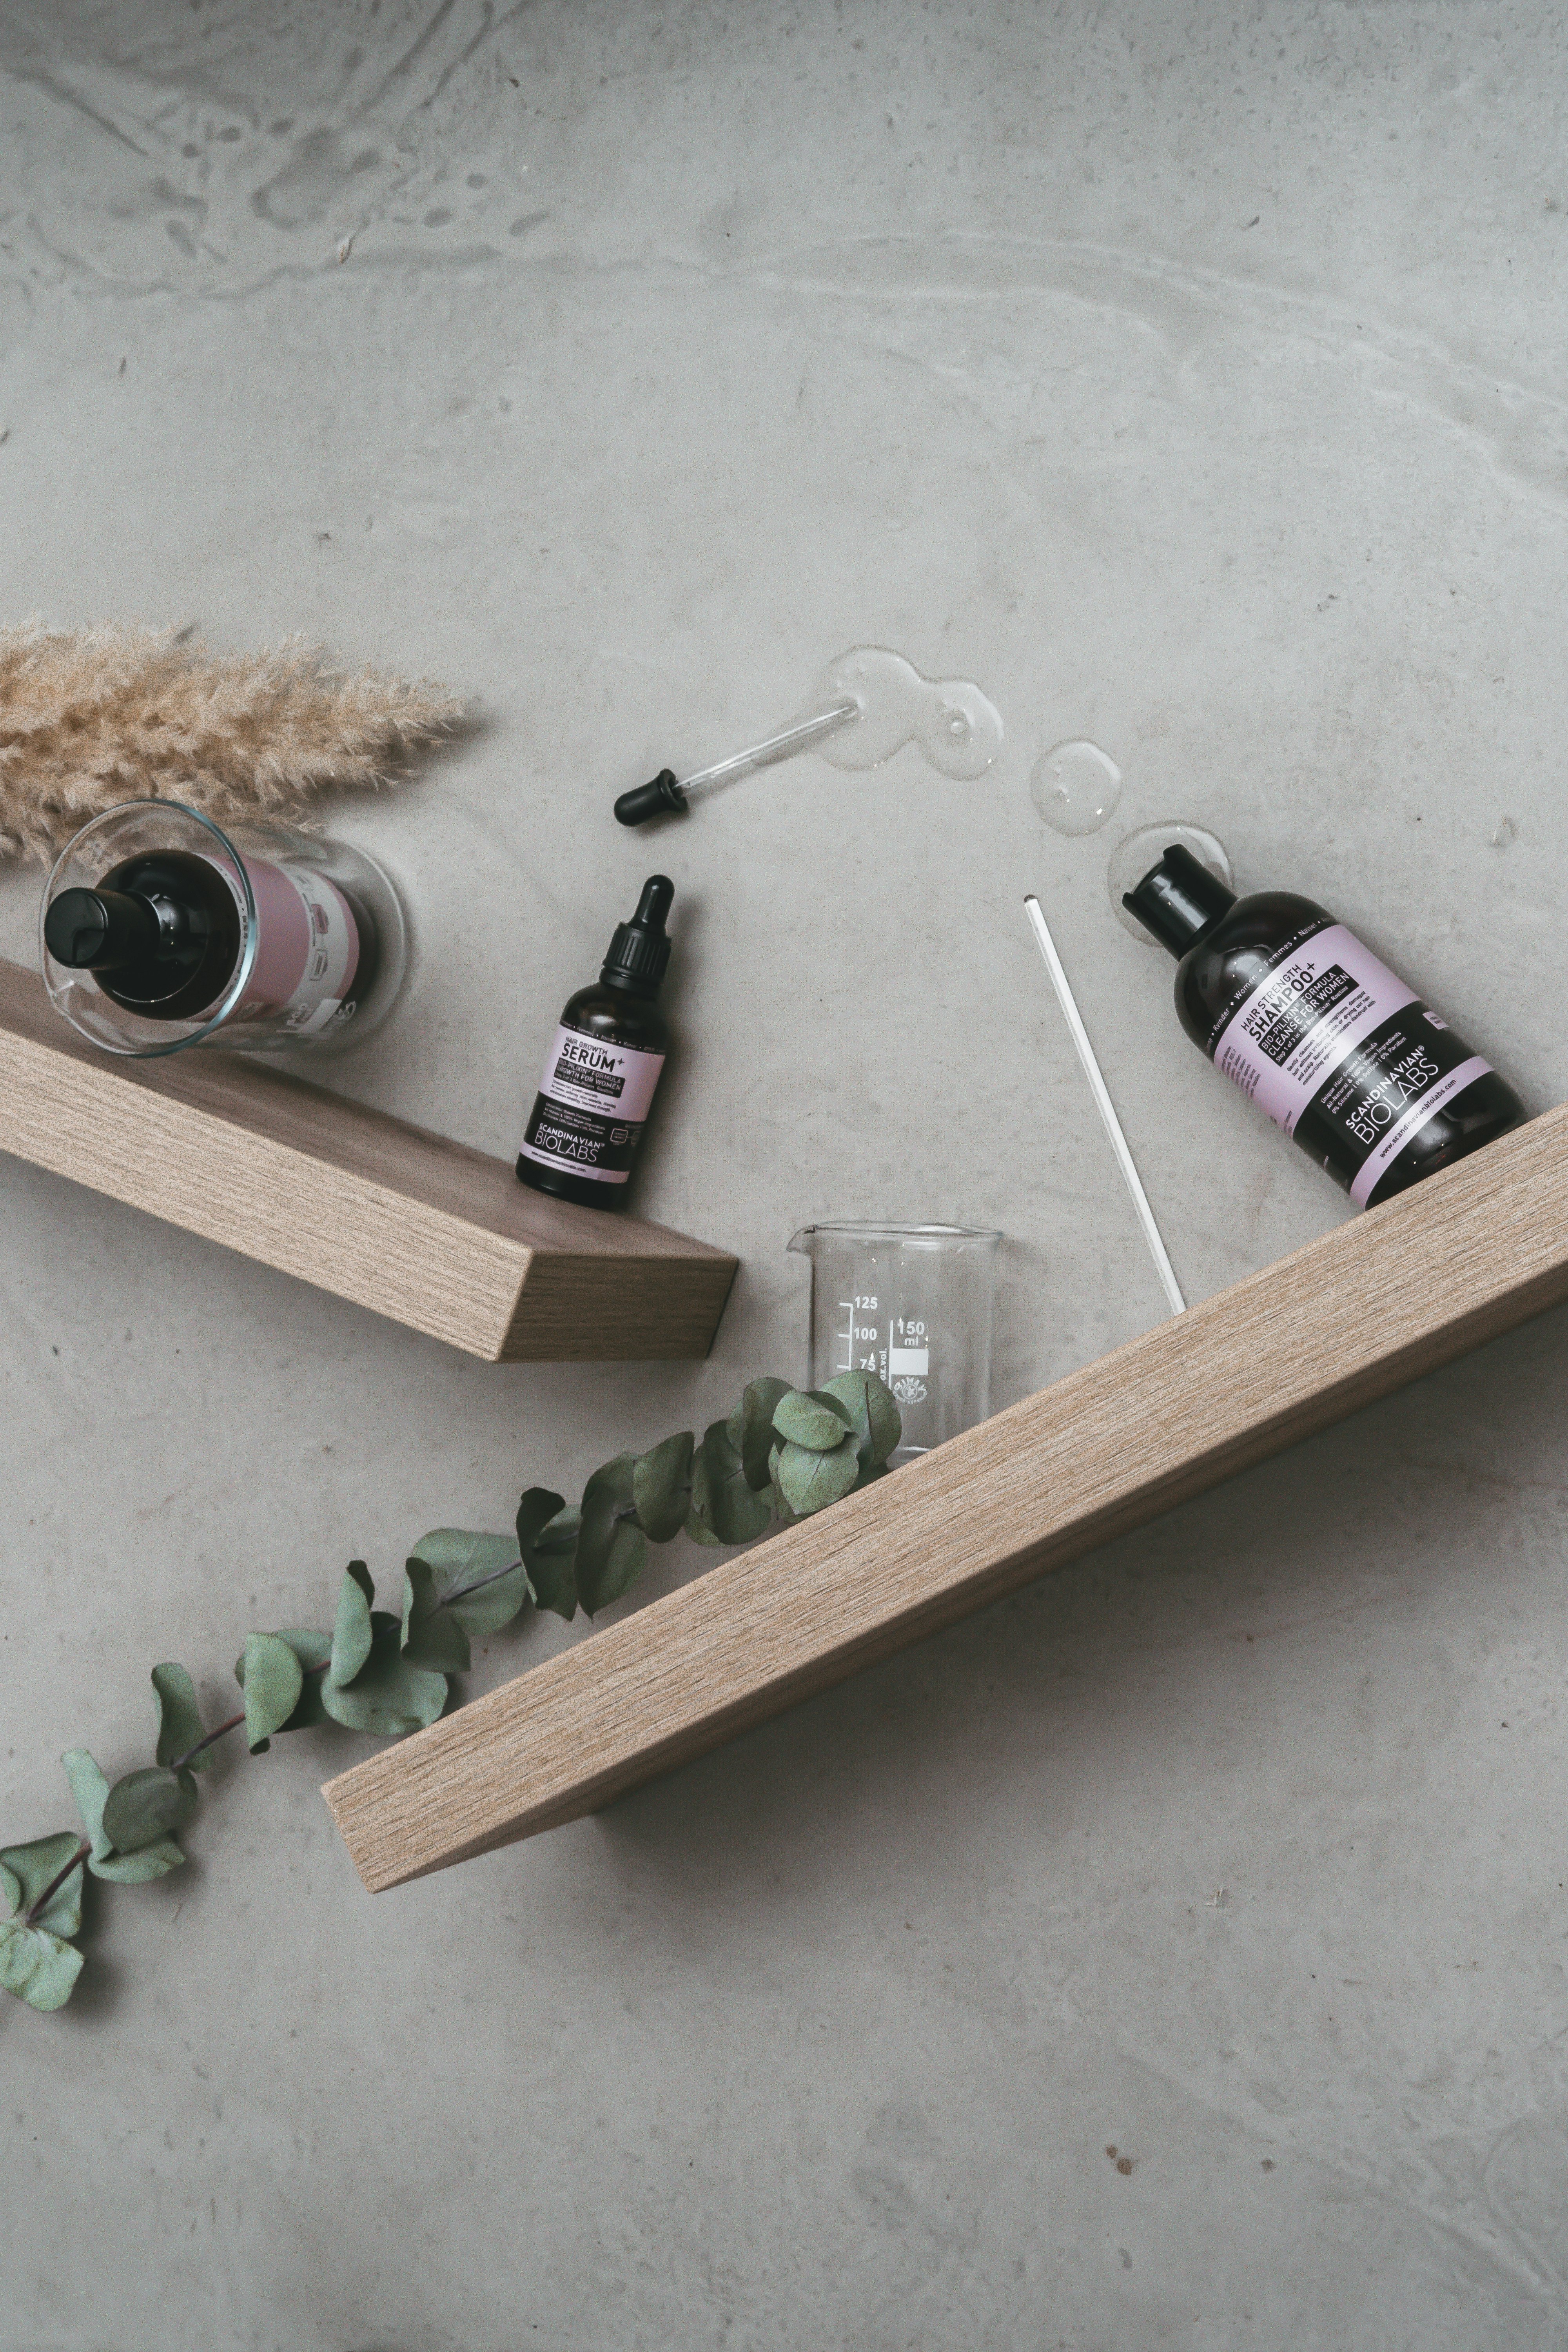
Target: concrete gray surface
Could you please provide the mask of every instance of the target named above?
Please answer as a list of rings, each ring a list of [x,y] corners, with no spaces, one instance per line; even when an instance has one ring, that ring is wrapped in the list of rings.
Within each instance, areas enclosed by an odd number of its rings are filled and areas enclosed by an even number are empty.
[[[1182,814],[1217,827],[1244,881],[1312,891],[1418,979],[1541,1108],[1568,1095],[1562,1011],[1566,37],[1546,5],[1106,5],[437,0],[12,0],[0,13],[0,551],[7,615],[195,623],[221,646],[306,632],[478,696],[482,731],[416,786],[338,817],[406,883],[420,956],[403,1016],[332,1082],[471,1142],[510,1154],[555,1013],[655,862],[678,880],[679,1047],[647,1154],[646,1210],[738,1250],[744,1271],[708,1366],[490,1370],[13,1163],[1,1187],[0,1834],[31,1837],[69,1819],[56,1756],[80,1740],[113,1769],[143,1760],[153,1661],[184,1658],[216,1708],[245,1628],[320,1618],[353,1551],[387,1578],[429,1525],[506,1526],[518,1492],[719,1412],[749,1372],[803,1365],[802,1268],[783,1244],[811,1216],[887,1213],[1005,1227],[999,1403],[1144,1328],[1163,1309],[1021,917],[1025,887],[1045,896],[1184,1283],[1203,1296],[1333,1223],[1342,1198],[1205,1066],[1174,1025],[1168,964],[1110,919],[1105,858],[1127,825]],[[182,1875],[97,1900],[79,2004],[58,2018],[0,2014],[5,2352],[614,2352],[677,2346],[1539,2351],[1568,2345],[1568,1913],[1562,1822],[1567,1316],[1560,1313],[595,1820],[374,1901],[361,1892],[315,1789],[363,1743],[312,1735],[224,1765]],[[942,784],[909,752],[865,780],[807,759],[651,843],[610,823],[609,797],[666,760],[689,770],[791,711],[830,656],[865,640],[987,688],[1008,737],[985,782]],[[1127,788],[1104,832],[1063,841],[1035,816],[1027,775],[1047,743],[1084,734],[1115,754]],[[550,1621],[495,1639],[476,1685],[582,1636]],[[0,881],[0,951],[29,954],[39,877]],[[700,1568],[667,1556],[639,1598]]]

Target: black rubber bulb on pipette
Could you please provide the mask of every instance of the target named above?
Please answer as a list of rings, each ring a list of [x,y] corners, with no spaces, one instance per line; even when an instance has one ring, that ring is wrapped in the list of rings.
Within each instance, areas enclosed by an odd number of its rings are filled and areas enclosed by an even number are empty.
[[[665,813],[682,815],[688,813],[688,803],[683,791],[671,769],[666,768],[648,782],[622,793],[614,803],[614,812],[618,823],[630,828]]]

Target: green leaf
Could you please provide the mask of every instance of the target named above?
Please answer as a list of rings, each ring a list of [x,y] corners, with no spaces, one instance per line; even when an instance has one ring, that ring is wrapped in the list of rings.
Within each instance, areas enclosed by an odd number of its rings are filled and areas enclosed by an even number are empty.
[[[666,1439],[637,1459],[633,1469],[632,1499],[639,1524],[652,1541],[665,1544],[680,1532],[687,1517],[692,1469],[693,1433],[684,1432]]]
[[[151,1675],[157,1706],[158,1731],[155,1756],[159,1765],[173,1765],[205,1740],[205,1731],[192,1678],[181,1664],[166,1663],[153,1666]],[[211,1767],[214,1751],[209,1748],[191,1757],[189,1769],[199,1772]]]
[[[783,1528],[795,1523],[799,1516],[790,1506],[778,1483],[778,1465],[784,1449],[781,1444],[775,1443],[770,1453],[770,1481],[769,1498],[772,1508]]]
[[[582,1519],[579,1506],[566,1507],[559,1495],[542,1487],[531,1487],[521,1496],[517,1520],[518,1544],[536,1605],[570,1621],[578,1606],[574,1559]]]
[[[400,1736],[434,1723],[445,1708],[449,1688],[445,1674],[423,1669],[410,1663],[402,1649],[401,1618],[379,1610],[373,1614],[370,1649],[352,1685],[343,1686],[329,1675],[322,1691],[322,1703],[330,1717],[345,1727],[385,1737]]]
[[[576,1543],[575,1570],[578,1601],[590,1617],[624,1594],[641,1571],[647,1558],[647,1537],[632,1515],[635,1455],[628,1451],[595,1472],[588,1480],[582,1500],[582,1522]]]
[[[342,1687],[353,1682],[369,1658],[373,1641],[372,1609],[374,1594],[374,1583],[364,1561],[355,1560],[349,1564],[342,1585],[332,1638],[328,1682]]]
[[[280,1732],[290,1732],[317,1725],[327,1719],[321,1701],[322,1671],[330,1664],[332,1637],[320,1631],[293,1628],[279,1630],[264,1638],[284,1643],[292,1652],[301,1669],[301,1688],[296,1706],[287,1719],[274,1727]],[[243,1691],[246,1686],[246,1657],[244,1654],[235,1663],[234,1674]]]
[[[689,1512],[685,1524],[684,1532],[692,1539],[701,1544],[713,1548],[723,1548],[722,1541],[693,1511]]]
[[[79,1948],[52,1932],[14,1922],[0,1925],[0,1988],[19,1998],[41,2013],[58,2011],[68,2003],[84,1962]]]
[[[17,1920],[24,1920],[83,1843],[75,1833],[66,1830],[29,1843],[0,1850],[0,1885]],[[57,1888],[32,1925],[59,1936],[74,1936],[80,1928],[83,1874],[79,1869],[70,1872]]]
[[[153,1845],[189,1819],[197,1806],[197,1790],[194,1775],[187,1768],[177,1771],[166,1767],[152,1767],[127,1775],[109,1789],[101,1818],[102,1829],[115,1849],[128,1856]]]
[[[874,1371],[850,1370],[837,1375],[827,1382],[823,1392],[844,1405],[857,1437],[862,1472],[869,1473],[876,1465],[885,1465],[901,1438],[901,1416],[889,1391]]]
[[[830,1452],[819,1452],[787,1442],[778,1456],[777,1477],[779,1487],[793,1511],[803,1517],[838,1500],[853,1487],[859,1475],[858,1451],[853,1434],[846,1434],[841,1444]]]
[[[456,1616],[443,1607],[436,1570],[424,1558],[413,1557],[406,1562],[400,1641],[409,1664],[445,1674],[466,1672],[471,1664],[468,1636]]]
[[[510,1622],[532,1595],[519,1540],[512,1536],[440,1528],[422,1537],[414,1548],[414,1558],[428,1564],[436,1572],[436,1589],[442,1602],[470,1639],[485,1636]]]
[[[847,1407],[824,1391],[790,1391],[777,1402],[773,1418],[773,1429],[782,1439],[815,1452],[827,1452],[839,1446],[851,1422]]]
[[[751,1487],[744,1476],[742,1456],[731,1441],[726,1423],[715,1422],[707,1428],[693,1466],[691,1513],[723,1545],[745,1542],[766,1531],[771,1515],[767,1505]]]
[[[790,1391],[790,1383],[773,1376],[763,1376],[749,1383],[729,1418],[726,1430],[731,1444],[740,1454],[746,1483],[756,1492],[763,1491],[770,1484],[768,1463],[773,1440],[773,1417],[780,1400]]]
[[[69,2000],[84,1958],[69,1938],[80,1930],[83,1870],[67,1866],[80,1856],[81,1839],[65,1831],[30,1843],[0,1851],[0,1885],[14,1916],[0,1927],[0,1987],[41,2012],[58,2010]],[[44,1903],[40,1900],[63,1870],[68,1874]],[[37,1919],[29,1919],[28,1913],[41,1903]]]
[[[144,1884],[181,1865],[186,1859],[174,1838],[167,1836],[132,1854],[118,1854],[104,1831],[101,1821],[110,1786],[89,1750],[68,1750],[61,1760],[92,1850],[87,1866],[95,1877],[121,1884]]]
[[[293,1716],[302,1694],[304,1678],[300,1661],[293,1647],[277,1635],[253,1632],[247,1635],[245,1649],[236,1674],[245,1696],[245,1732],[250,1753],[262,1753],[269,1747],[271,1735],[281,1730]]]

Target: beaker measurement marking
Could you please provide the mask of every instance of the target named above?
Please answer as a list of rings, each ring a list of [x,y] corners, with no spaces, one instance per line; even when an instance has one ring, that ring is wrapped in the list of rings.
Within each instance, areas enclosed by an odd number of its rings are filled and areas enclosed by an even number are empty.
[[[846,1327],[836,1333],[836,1339],[845,1349],[844,1360],[835,1365],[836,1373],[858,1369],[885,1372],[884,1353],[878,1345],[881,1335],[877,1323],[858,1323],[858,1314],[875,1311],[879,1306],[876,1295],[863,1295],[837,1302],[848,1318]],[[863,1342],[870,1342],[874,1352],[856,1357],[857,1345]]]

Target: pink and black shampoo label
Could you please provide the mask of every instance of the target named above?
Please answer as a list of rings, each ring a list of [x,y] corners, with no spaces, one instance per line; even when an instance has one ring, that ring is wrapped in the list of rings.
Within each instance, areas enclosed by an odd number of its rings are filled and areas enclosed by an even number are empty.
[[[347,901],[330,880],[306,866],[283,867],[252,856],[246,861],[257,913],[257,955],[243,999],[231,1018],[237,1023],[281,1014],[286,1027],[301,1037],[317,1035],[349,1020],[355,1009],[352,991],[362,956],[358,928]]]
[[[1208,1048],[1215,1064],[1342,1184],[1363,1208],[1398,1155],[1429,1120],[1493,1066],[1457,1037],[1444,1021],[1343,926],[1326,921],[1305,925],[1273,954],[1266,974],[1222,1012]]]
[[[521,1149],[523,1157],[541,1165],[607,1184],[626,1184],[666,1056],[635,1047],[610,1034],[592,1034],[563,1024],[557,1029]]]

